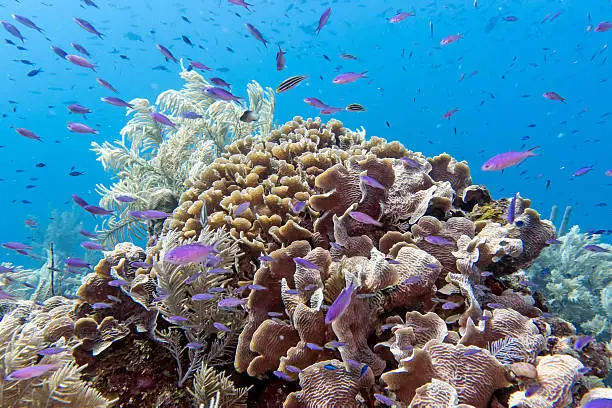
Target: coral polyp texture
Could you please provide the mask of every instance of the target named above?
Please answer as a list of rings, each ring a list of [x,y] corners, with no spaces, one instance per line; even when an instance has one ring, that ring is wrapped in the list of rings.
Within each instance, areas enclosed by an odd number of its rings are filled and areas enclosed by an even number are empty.
[[[278,128],[237,138],[215,159],[203,157],[204,165],[192,167],[175,209],[160,228],[150,228],[147,249],[125,242],[106,252],[92,274],[84,278],[69,318],[47,323],[55,327],[47,341],[71,345],[71,361],[86,366],[81,381],[89,385],[87,397],[101,405],[134,406],[301,407],[305,408],[394,406],[401,407],[563,407],[578,403],[589,390],[602,388],[609,371],[611,351],[606,344],[578,334],[571,324],[549,313],[545,299],[518,281],[555,237],[555,227],[530,208],[530,201],[517,195],[513,222],[507,222],[508,199],[493,200],[485,186],[473,184],[468,165],[445,154],[429,158],[400,144],[346,129],[341,122],[296,118]],[[22,365],[5,365],[5,373]]]

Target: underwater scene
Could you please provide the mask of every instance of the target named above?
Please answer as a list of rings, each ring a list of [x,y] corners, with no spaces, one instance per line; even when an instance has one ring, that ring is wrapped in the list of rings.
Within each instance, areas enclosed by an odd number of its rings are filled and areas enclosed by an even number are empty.
[[[0,0],[1,49],[0,148],[0,319],[0,407],[67,407],[474,408],[612,408],[612,112],[608,42],[612,40],[612,3],[608,0],[219,0],[182,1],[110,0]]]

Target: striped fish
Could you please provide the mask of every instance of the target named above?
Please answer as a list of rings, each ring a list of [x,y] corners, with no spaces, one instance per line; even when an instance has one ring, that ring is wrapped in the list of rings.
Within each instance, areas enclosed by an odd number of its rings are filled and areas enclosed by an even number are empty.
[[[308,77],[305,75],[299,75],[297,76],[293,76],[283,81],[276,89],[276,93],[281,93],[289,90],[297,86],[298,85]]]
[[[357,103],[352,103],[345,107],[346,111],[351,112],[365,112],[366,110],[363,106]]]

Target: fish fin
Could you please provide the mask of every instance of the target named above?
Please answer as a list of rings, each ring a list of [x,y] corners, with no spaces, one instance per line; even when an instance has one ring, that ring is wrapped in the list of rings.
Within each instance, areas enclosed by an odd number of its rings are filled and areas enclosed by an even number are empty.
[[[361,74],[361,76],[365,78],[367,77],[366,75],[368,71],[366,70],[367,71],[363,71]]]

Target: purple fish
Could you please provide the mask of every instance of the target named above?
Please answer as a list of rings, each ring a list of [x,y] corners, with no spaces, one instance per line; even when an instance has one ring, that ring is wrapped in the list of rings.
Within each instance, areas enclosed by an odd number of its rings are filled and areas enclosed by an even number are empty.
[[[90,126],[81,123],[73,122],[68,122],[67,127],[71,132],[83,134],[99,134],[99,131],[90,127]]]
[[[96,30],[92,24],[87,21],[86,20],[74,17],[73,19],[80,27],[89,32],[97,36],[102,39],[102,34]]]
[[[563,243],[560,240],[556,239],[548,239],[550,240],[546,240],[546,243],[550,245],[559,245]]]
[[[610,30],[611,28],[612,30],[612,22],[610,22],[604,21],[599,23],[594,27],[593,31],[598,32],[605,32]]]
[[[226,326],[218,322],[214,322],[213,325],[217,330],[225,332],[230,332],[231,330]]]
[[[97,206],[93,205],[87,205],[83,207],[84,210],[94,215],[112,215],[115,211],[107,209]]]
[[[431,235],[424,238],[425,241],[431,244],[441,246],[446,246],[455,245],[453,242],[446,239],[442,237],[438,236]]]
[[[112,308],[113,306],[112,304],[104,302],[96,302],[91,305],[94,310],[96,310]]]
[[[203,275],[202,271],[197,273],[189,277],[185,280],[185,284],[189,285],[190,284],[197,280],[199,277]]]
[[[370,216],[369,215],[362,212],[355,211],[351,211],[349,214],[350,217],[356,221],[364,224],[373,225],[378,227],[382,227],[383,224]]]
[[[463,353],[463,356],[468,356],[476,354],[482,351],[482,349],[475,348],[471,348],[467,350]]]
[[[490,308],[495,309],[503,309],[507,308],[506,306],[500,303],[489,303],[486,305]]]
[[[422,280],[423,279],[419,276],[410,276],[401,283],[404,284],[408,285],[420,283]]]
[[[534,384],[525,390],[525,397],[529,398],[539,391],[540,391],[542,387],[538,384]]]
[[[292,259],[296,264],[308,269],[321,270],[321,268],[320,267],[305,259],[300,257],[296,257]]]
[[[82,54],[87,55],[85,56],[90,56],[89,52],[81,45],[73,42],[71,45],[73,48]]]
[[[85,118],[85,114],[91,113],[92,112],[90,109],[83,106],[79,104],[71,104],[67,106],[68,110],[73,113],[83,115]]]
[[[7,381],[24,380],[34,378],[43,375],[49,371],[60,367],[56,364],[40,364],[23,368],[12,372],[4,378]]]
[[[239,217],[240,216],[245,213],[250,206],[250,202],[244,202],[239,205],[236,208],[234,215]]]
[[[93,233],[89,232],[85,230],[80,230],[79,233],[84,236],[90,238],[97,238],[97,235]]]
[[[89,241],[85,241],[80,243],[80,246],[88,250],[101,250],[99,251],[105,250],[105,247],[102,245],[96,242]]]
[[[203,348],[204,346],[202,343],[198,342],[190,342],[186,344],[186,347],[190,349],[195,349],[195,350]]]
[[[319,34],[322,28],[325,26],[329,19],[332,11],[331,7],[328,7],[322,14],[319,19],[318,25],[316,31],[317,34]]]
[[[385,396],[381,394],[375,393],[374,395],[375,399],[381,403],[382,404],[388,407],[395,407],[399,406],[399,405],[397,401]]]
[[[170,60],[174,62],[174,63],[178,63],[178,61],[171,52],[167,48],[160,44],[157,44],[156,46],[157,48],[162,54],[165,57],[166,61]]]
[[[296,214],[297,214],[301,212],[305,209],[307,203],[304,201],[299,201],[293,206],[292,211]]]
[[[285,57],[286,51],[283,51],[279,44],[279,50],[276,55],[276,68],[278,72],[282,71],[285,67],[286,66]]]
[[[39,27],[33,22],[30,19],[20,15],[12,14],[12,18],[18,22],[29,28],[30,28],[42,33],[44,31]]]
[[[214,295],[213,295],[209,293],[201,293],[193,295],[191,299],[194,301],[203,301],[210,300],[214,298]]]
[[[182,112],[181,115],[183,118],[190,119],[199,119],[203,117],[203,116],[195,112],[189,111],[184,111],[186,112]]]
[[[388,257],[384,259],[390,264],[397,265],[395,264],[400,264],[400,262],[392,258],[391,258]]]
[[[39,350],[37,354],[44,356],[60,354],[68,350],[68,348],[62,347],[50,347],[45,349]]]
[[[119,107],[133,108],[133,105],[119,98],[115,97],[104,97],[100,100],[111,105]]]
[[[442,305],[442,309],[447,310],[452,310],[457,308],[461,306],[460,304],[448,301]]]
[[[70,257],[66,258],[65,263],[66,265],[72,268],[90,268],[91,266],[90,264],[83,260],[78,258],[77,258]]]
[[[89,68],[92,69],[95,73],[95,65],[90,62],[86,59],[80,56],[72,54],[66,54],[65,59],[74,64],[85,68]]]
[[[191,67],[202,70],[210,71],[213,69],[198,61],[191,61],[190,64]]]
[[[86,201],[79,196],[75,194],[72,194],[71,196],[74,202],[79,206],[83,208],[87,206],[88,204]]]
[[[263,262],[276,262],[276,259],[268,255],[262,255],[258,257],[259,260]]]
[[[209,293],[220,293],[225,292],[225,289],[220,287],[213,287],[208,290]]]
[[[278,378],[285,381],[291,381],[293,380],[292,377],[282,371],[276,370],[272,373]]]
[[[320,110],[320,114],[323,115],[328,115],[336,113],[345,110],[342,108],[335,107],[329,106],[326,107]]]
[[[346,84],[354,82],[362,78],[366,78],[368,77],[364,74],[368,73],[365,71],[360,73],[354,72],[349,72],[341,74],[335,77],[332,81],[335,84]]]
[[[354,289],[354,285],[351,281],[351,283],[348,287],[344,288],[329,308],[326,315],[325,320],[326,325],[330,324],[334,321],[339,318],[344,314],[351,302]]]
[[[168,319],[167,320],[172,323],[177,323],[184,322],[188,321],[188,318],[181,316],[170,316],[166,318]]]
[[[386,190],[385,186],[384,186],[379,182],[372,177],[367,175],[364,175],[360,176],[361,181],[365,184],[372,187],[383,190]]]
[[[162,211],[156,210],[145,210],[143,211],[129,211],[128,215],[141,220],[156,220],[168,218],[171,214]]]
[[[266,314],[270,317],[274,317],[278,318],[283,316],[284,314],[280,312],[269,312]]]
[[[594,168],[591,166],[586,166],[577,170],[572,174],[574,177],[578,177],[586,175],[589,172]]]
[[[304,102],[309,105],[318,109],[324,109],[328,107],[328,105],[327,105],[320,100],[316,98],[312,97],[307,97],[309,98],[304,98]]]
[[[28,129],[24,128],[16,128],[15,131],[22,136],[33,140],[42,141],[42,139],[32,131]]]
[[[246,3],[244,0],[228,0],[229,3],[232,4],[244,7],[246,9],[249,11],[252,11],[247,7],[253,5],[251,4]]]
[[[226,90],[222,88],[216,87],[203,88],[203,92],[211,98],[226,101],[239,101],[241,98],[234,95]]]
[[[263,43],[266,48],[267,48],[267,42],[263,37],[259,30],[252,25],[248,23],[245,23],[245,26],[251,35],[259,41]]]
[[[245,304],[247,300],[245,299],[241,299],[233,297],[223,299],[217,303],[218,307],[223,308],[234,308],[241,305]]]
[[[533,151],[539,147],[535,147],[525,151],[512,151],[499,154],[486,161],[481,168],[484,171],[496,171],[505,169],[519,164],[526,159],[533,156],[538,156]]]
[[[116,279],[109,281],[107,284],[110,286],[115,287],[119,287],[127,285],[131,284],[130,283],[130,282],[120,279]]]
[[[56,55],[65,60],[68,54],[64,50],[57,46],[53,45],[52,44],[51,48]]]
[[[288,371],[292,373],[297,374],[301,373],[302,371],[301,369],[292,365],[286,365],[285,368]]]
[[[574,345],[574,349],[580,352],[592,342],[595,339],[591,336],[585,335],[587,336],[583,336],[576,340],[575,344]]]
[[[14,250],[31,250],[32,246],[25,244],[24,244],[17,242],[6,242],[1,244],[1,246],[7,249]]]
[[[609,250],[600,246],[591,244],[592,245],[588,245],[584,246],[584,249],[595,253],[605,253],[610,252]]]
[[[153,119],[156,122],[165,125],[170,126],[175,128],[176,124],[172,122],[169,118],[162,114],[157,112],[153,112],[149,114]]]
[[[123,203],[132,203],[136,201],[136,199],[130,196],[124,195],[120,195],[114,197],[116,201]]]
[[[612,406],[612,398],[598,398],[590,401],[586,404],[581,407],[583,408],[611,408]]]
[[[312,343],[308,342],[307,344],[306,342],[306,346],[310,349],[314,351],[322,351],[323,349],[322,347],[314,343]]]
[[[511,200],[508,208],[507,219],[508,223],[512,224],[515,220],[516,205],[516,201],[518,196],[518,193],[514,195],[514,196]]]
[[[193,243],[179,246],[178,246],[166,253],[164,258],[164,262],[176,265],[185,265],[193,263],[200,263],[206,261],[209,255],[210,255],[216,251],[213,246],[206,245],[202,243]]]
[[[152,265],[146,262],[142,261],[135,261],[130,264],[130,265],[134,267],[141,268],[145,268],[145,269],[153,267],[152,266]]]
[[[17,27],[6,21],[0,21],[0,22],[7,32],[8,32],[15,37],[20,39],[23,43],[25,38],[23,36],[17,28]]]
[[[101,78],[96,78],[96,81],[103,87],[113,92],[118,94],[119,92],[107,81]]]
[[[222,87],[231,88],[231,84],[228,83],[222,79],[217,77],[212,77],[214,78],[210,78],[210,82],[214,84],[215,85]]]
[[[398,12],[397,14],[390,18],[389,22],[392,23],[398,23],[404,20],[408,17],[415,16],[415,13],[413,12]]]
[[[421,166],[416,160],[406,157],[402,157],[401,159],[404,164],[411,168],[421,168]]]

